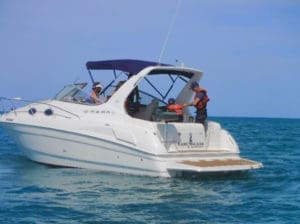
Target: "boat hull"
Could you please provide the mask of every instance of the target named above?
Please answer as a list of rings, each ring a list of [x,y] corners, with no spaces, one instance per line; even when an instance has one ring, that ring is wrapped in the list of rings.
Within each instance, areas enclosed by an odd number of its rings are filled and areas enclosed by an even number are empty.
[[[167,170],[162,168],[160,164],[163,161],[160,161],[152,155],[120,144],[103,139],[93,137],[72,132],[26,125],[12,124],[7,124],[5,127],[23,152],[30,159],[34,161],[51,165],[102,170],[139,175],[162,176],[169,176]]]
[[[58,166],[92,169],[137,175],[156,176],[167,177],[182,176],[186,173],[208,173],[245,171],[251,169],[261,168],[262,164],[252,161],[246,164],[224,164],[228,160],[233,160],[237,161],[241,159],[237,154],[223,153],[218,152],[214,153],[190,153],[186,152],[182,153],[173,153],[158,155],[147,153],[141,150],[104,139],[68,131],[21,124],[7,123],[4,126],[27,157],[32,160],[41,163]],[[220,160],[224,162],[219,166],[198,165],[200,161],[212,161]]]

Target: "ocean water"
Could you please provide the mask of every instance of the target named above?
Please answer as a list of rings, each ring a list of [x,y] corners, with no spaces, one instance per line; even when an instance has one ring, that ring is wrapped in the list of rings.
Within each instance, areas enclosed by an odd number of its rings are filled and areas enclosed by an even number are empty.
[[[300,223],[300,119],[212,118],[232,133],[241,148],[241,156],[264,163],[264,168],[239,175],[187,178],[158,178],[126,175],[81,169],[61,168],[55,168],[33,162],[24,157],[17,147],[0,126],[0,223]]]

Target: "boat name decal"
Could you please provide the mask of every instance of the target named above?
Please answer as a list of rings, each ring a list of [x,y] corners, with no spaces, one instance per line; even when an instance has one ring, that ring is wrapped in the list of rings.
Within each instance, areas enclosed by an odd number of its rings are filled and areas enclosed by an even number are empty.
[[[189,136],[189,137],[188,141],[182,141],[181,134],[182,133],[178,132],[177,141],[177,145],[182,147],[195,148],[202,147],[204,146],[204,142],[198,141],[200,142],[194,142],[193,139],[193,135],[190,131]]]
[[[115,113],[115,112],[107,110],[103,110],[99,112],[102,114],[114,115]]]
[[[115,112],[107,110],[100,110],[102,111],[96,110],[84,110],[84,113],[92,113],[101,114],[114,115],[115,113]]]

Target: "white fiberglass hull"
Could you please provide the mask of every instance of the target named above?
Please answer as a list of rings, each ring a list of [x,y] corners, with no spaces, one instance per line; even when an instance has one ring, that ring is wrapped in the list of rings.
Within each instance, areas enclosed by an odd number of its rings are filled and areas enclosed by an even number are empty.
[[[9,130],[14,139],[27,157],[34,161],[51,165],[82,168],[93,169],[140,175],[161,176],[168,176],[166,169],[162,169],[157,164],[162,163],[149,154],[144,153],[140,151],[102,139],[70,132],[45,128],[23,125],[18,125],[10,124]]]
[[[204,153],[174,153],[158,155],[144,152],[135,148],[113,142],[108,140],[73,132],[27,125],[11,123],[4,125],[14,139],[27,157],[34,161],[46,164],[58,166],[93,169],[138,175],[170,177],[175,176],[181,176],[184,172],[191,173],[232,172],[260,168],[262,165],[253,161],[241,159],[238,154],[230,153]],[[201,164],[200,161],[211,161],[210,164]],[[226,161],[218,165],[214,161],[221,161]]]

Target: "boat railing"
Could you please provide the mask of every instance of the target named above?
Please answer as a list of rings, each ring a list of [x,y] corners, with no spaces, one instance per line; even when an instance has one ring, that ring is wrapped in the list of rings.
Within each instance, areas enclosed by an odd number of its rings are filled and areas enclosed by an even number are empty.
[[[80,119],[80,116],[74,113],[62,108],[52,104],[44,102],[37,101],[31,100],[23,99],[19,97],[12,98],[4,97],[0,97],[1,107],[2,111],[0,114],[4,114],[12,111],[16,114],[17,114],[16,109],[20,107],[17,107],[16,102],[27,103],[33,103],[37,104],[46,105],[50,107],[55,108],[70,115],[79,119]],[[8,102],[9,106],[8,104],[4,102]],[[30,107],[30,109],[34,109],[32,108]],[[26,106],[25,104],[24,106]]]

